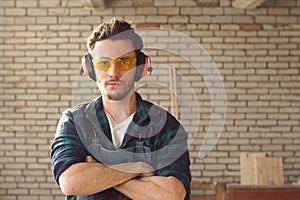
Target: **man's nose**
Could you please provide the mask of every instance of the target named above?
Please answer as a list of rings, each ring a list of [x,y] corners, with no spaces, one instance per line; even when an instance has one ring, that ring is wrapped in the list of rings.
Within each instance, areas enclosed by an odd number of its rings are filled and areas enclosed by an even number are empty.
[[[120,71],[118,66],[114,63],[112,63],[112,65],[109,71],[109,76],[112,77],[120,77]]]

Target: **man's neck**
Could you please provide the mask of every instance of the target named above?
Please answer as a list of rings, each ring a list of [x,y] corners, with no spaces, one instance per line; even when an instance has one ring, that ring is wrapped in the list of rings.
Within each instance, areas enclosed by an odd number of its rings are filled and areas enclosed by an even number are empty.
[[[132,92],[130,92],[126,97],[121,100],[115,101],[117,100],[111,100],[106,97],[107,96],[103,97],[103,107],[105,112],[107,113],[118,123],[123,121],[133,114],[136,110],[136,96],[134,91]]]

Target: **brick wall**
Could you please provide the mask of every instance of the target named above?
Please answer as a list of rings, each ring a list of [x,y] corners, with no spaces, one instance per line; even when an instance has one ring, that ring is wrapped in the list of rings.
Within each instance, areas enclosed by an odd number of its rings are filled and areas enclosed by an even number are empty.
[[[110,1],[105,9],[93,10],[83,9],[80,0],[0,0],[0,94],[0,200],[29,199],[63,199],[60,190],[53,182],[49,158],[49,148],[55,132],[57,122],[62,111],[84,99],[77,99],[74,83],[79,83],[83,86],[91,83],[78,77],[80,58],[86,51],[84,38],[94,25],[115,15],[133,21],[136,27],[155,27],[174,31],[194,40],[194,44],[199,44],[205,49],[220,73],[226,90],[227,113],[223,131],[215,146],[204,159],[198,156],[204,137],[210,126],[210,120],[213,115],[210,92],[206,81],[190,62],[168,50],[174,41],[174,49],[185,49],[187,54],[193,55],[196,51],[184,42],[174,40],[168,35],[151,36],[144,35],[149,49],[144,50],[151,56],[155,70],[152,77],[146,77],[147,82],[138,89],[142,95],[171,110],[170,93],[171,82],[168,69],[175,69],[177,88],[176,93],[180,104],[179,115],[190,133],[197,129],[197,134],[191,135],[192,141],[190,146],[193,178],[204,181],[218,181],[238,184],[240,180],[239,153],[249,151],[262,151],[271,156],[279,156],[283,157],[285,183],[292,183],[300,178],[300,49],[300,0],[266,0],[257,10],[245,10],[233,8],[231,0],[208,1],[176,0],[152,0],[140,1],[134,0]],[[183,82],[188,83],[193,92],[187,92]],[[158,45],[159,49],[150,49],[151,45]],[[98,92],[92,88],[90,91],[96,96]],[[194,102],[198,105],[193,107],[187,105]],[[199,124],[192,121],[199,118]],[[168,40],[168,46],[164,46]]]

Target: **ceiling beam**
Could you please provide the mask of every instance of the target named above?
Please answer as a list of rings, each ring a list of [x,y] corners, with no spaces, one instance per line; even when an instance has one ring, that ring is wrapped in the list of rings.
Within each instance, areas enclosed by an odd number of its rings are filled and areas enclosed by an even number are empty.
[[[242,9],[255,9],[265,1],[266,0],[233,0],[233,7],[239,8]]]

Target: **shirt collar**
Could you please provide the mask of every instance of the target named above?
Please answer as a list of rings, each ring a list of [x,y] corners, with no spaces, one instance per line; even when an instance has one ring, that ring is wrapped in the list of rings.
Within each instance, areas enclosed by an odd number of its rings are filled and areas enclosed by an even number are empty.
[[[86,118],[90,120],[93,125],[98,128],[102,127],[109,123],[105,113],[103,109],[103,101],[102,96],[101,96],[88,103],[84,111]],[[138,125],[143,125],[147,119],[148,117],[149,110],[148,106],[145,105],[145,101],[143,101],[142,97],[136,91],[135,93],[137,101],[137,105],[135,114],[133,117],[133,121]]]

